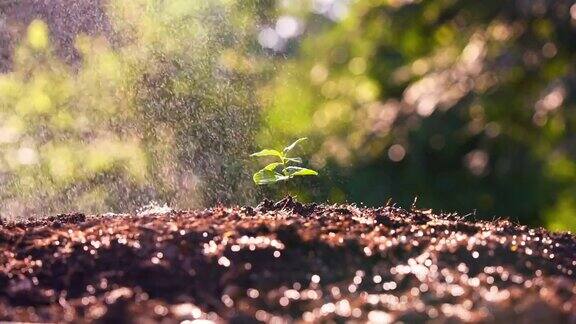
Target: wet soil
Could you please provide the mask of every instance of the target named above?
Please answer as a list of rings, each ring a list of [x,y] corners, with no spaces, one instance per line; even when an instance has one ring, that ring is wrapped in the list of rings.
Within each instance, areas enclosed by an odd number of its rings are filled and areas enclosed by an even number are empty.
[[[196,211],[173,211],[156,214],[86,216],[81,214],[61,215],[40,220],[0,225],[0,321],[145,323],[150,322],[183,322],[189,323],[226,322],[240,323],[263,322],[426,322],[506,322],[561,323],[576,322],[576,240],[573,235],[519,226],[503,220],[492,222],[471,222],[450,214],[439,215],[424,210],[405,210],[391,206],[375,209],[344,205],[303,205],[288,198],[278,202],[266,201],[256,207],[214,208]]]

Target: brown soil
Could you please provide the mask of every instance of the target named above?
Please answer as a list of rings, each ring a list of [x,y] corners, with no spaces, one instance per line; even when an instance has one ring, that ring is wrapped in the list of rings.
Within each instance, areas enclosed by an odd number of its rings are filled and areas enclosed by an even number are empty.
[[[420,322],[432,319],[436,322],[514,322],[555,323],[576,322],[576,238],[572,235],[527,228],[504,221],[475,223],[465,221],[453,215],[438,215],[422,210],[408,211],[390,206],[376,209],[351,206],[302,205],[287,198],[277,203],[266,201],[257,207],[223,208],[149,215],[62,215],[38,221],[0,225],[0,321],[83,322],[174,322],[199,320],[228,321],[237,323],[297,321]]]

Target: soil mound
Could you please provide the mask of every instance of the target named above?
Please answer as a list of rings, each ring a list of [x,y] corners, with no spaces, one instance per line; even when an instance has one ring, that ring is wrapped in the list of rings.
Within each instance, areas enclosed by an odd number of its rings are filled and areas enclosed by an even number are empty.
[[[576,240],[574,235],[518,226],[507,221],[469,222],[451,214],[438,215],[424,210],[405,210],[391,206],[375,209],[344,205],[304,205],[287,198],[278,202],[265,201],[257,207],[213,208],[200,211],[170,211],[141,213],[137,215],[63,215],[35,221],[0,225],[0,321],[61,322],[171,322],[204,323],[208,321],[241,323],[262,322],[394,322],[540,322],[557,323],[576,322]]]

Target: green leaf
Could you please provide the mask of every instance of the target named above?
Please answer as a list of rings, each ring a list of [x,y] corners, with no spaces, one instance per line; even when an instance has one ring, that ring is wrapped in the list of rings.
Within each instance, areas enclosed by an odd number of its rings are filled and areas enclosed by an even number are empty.
[[[291,158],[285,157],[284,160],[287,161],[300,164],[303,163],[302,158],[298,157],[289,157]]]
[[[284,169],[283,172],[287,173],[289,177],[298,176],[306,176],[310,175],[317,176],[318,172],[314,170],[305,168],[291,166]]]
[[[276,156],[282,159],[284,156],[284,154],[283,153],[276,150],[270,149],[264,149],[264,150],[254,153],[249,156],[254,157],[272,156]]]
[[[318,172],[314,170],[305,168],[303,168],[303,169],[296,172],[291,175],[296,176],[309,176],[307,175],[317,176],[318,174]]]
[[[280,181],[288,180],[290,176],[286,176],[278,173],[271,170],[263,169],[261,169],[253,175],[253,180],[256,184],[261,185],[269,184],[274,183]]]
[[[280,162],[274,162],[272,163],[271,163],[265,166],[264,169],[267,170],[273,171],[279,166],[284,164]]]
[[[298,139],[288,146],[284,148],[283,152],[286,153],[290,152],[290,151],[296,147],[296,145],[305,140],[307,140],[307,138],[305,137]]]

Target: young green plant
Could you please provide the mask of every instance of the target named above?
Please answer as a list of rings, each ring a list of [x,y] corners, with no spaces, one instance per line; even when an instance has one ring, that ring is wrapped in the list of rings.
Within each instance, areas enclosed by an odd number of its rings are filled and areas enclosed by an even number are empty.
[[[252,157],[267,157],[269,156],[277,158],[277,161],[269,164],[254,174],[253,177],[254,182],[259,185],[265,185],[288,180],[296,176],[317,176],[318,172],[314,170],[293,165],[295,164],[302,164],[302,159],[299,157],[292,157],[288,154],[300,143],[308,138],[300,138],[280,151],[272,149],[265,149],[259,152],[251,154]]]

